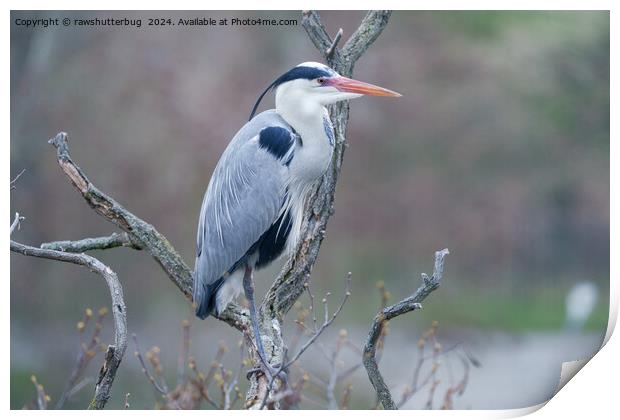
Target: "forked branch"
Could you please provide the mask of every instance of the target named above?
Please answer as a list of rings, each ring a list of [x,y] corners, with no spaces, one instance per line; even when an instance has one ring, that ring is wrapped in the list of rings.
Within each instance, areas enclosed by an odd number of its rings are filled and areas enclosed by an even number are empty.
[[[448,249],[435,252],[435,259],[433,275],[430,277],[423,272],[421,275],[423,282],[413,295],[406,298],[394,305],[382,309],[375,317],[367,338],[363,353],[363,362],[368,374],[369,379],[375,390],[379,401],[385,409],[396,410],[397,406],[393,400],[391,393],[384,380],[379,370],[376,358],[376,346],[386,322],[396,317],[417,309],[422,309],[421,302],[439,287],[443,275],[444,259],[449,253]]]

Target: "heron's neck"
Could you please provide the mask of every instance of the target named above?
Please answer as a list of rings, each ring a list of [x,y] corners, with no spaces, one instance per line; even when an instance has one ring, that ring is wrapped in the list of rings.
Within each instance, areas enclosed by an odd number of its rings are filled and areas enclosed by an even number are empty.
[[[307,182],[313,181],[322,175],[329,165],[333,152],[333,145],[329,135],[326,130],[324,119],[329,117],[326,108],[315,103],[282,99],[284,100],[276,101],[276,110],[287,123],[291,125],[301,138],[301,144],[296,149],[291,168],[294,177],[298,177]]]
[[[331,143],[325,130],[324,119],[328,114],[326,108],[317,102],[309,100],[303,96],[298,96],[293,94],[285,95],[276,94],[276,110],[288,124],[290,124],[301,137],[303,142],[303,148],[307,148],[314,151],[325,149],[332,149]]]

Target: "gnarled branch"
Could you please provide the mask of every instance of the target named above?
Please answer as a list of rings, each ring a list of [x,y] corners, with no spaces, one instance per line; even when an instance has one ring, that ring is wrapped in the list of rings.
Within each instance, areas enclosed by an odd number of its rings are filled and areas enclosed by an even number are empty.
[[[343,49],[347,60],[348,60],[353,64],[359,59],[368,48],[379,36],[388,22],[391,12],[392,11],[372,11],[367,14],[358,28],[343,47]]]
[[[87,177],[81,168],[74,162],[69,153],[68,138],[67,133],[61,132],[48,142],[57,149],[57,160],[61,168],[89,205],[99,214],[122,229],[128,236],[130,242],[134,248],[140,248],[149,252],[168,276],[187,298],[191,300],[193,284],[192,271],[165,237],[152,226],[129,211],[115,200],[97,188]],[[218,318],[239,330],[248,323],[248,317],[247,310],[233,303]],[[61,246],[57,243],[45,244],[52,249]],[[69,243],[76,248],[83,247],[84,243]],[[99,238],[94,242],[103,243],[103,239]]]
[[[439,287],[443,275],[444,259],[449,253],[448,249],[435,252],[435,262],[433,275],[430,277],[422,272],[423,283],[414,294],[406,298],[394,305],[382,309],[375,317],[367,338],[363,353],[363,363],[367,371],[370,380],[376,392],[379,401],[385,409],[396,410],[397,406],[393,400],[390,392],[379,370],[375,355],[377,342],[385,325],[385,322],[400,315],[422,308],[421,303],[428,295]]]
[[[115,343],[108,347],[95,389],[95,394],[89,406],[94,409],[103,409],[109,398],[112,386],[118,368],[121,362],[127,346],[127,332],[126,309],[121,284],[115,272],[94,257],[84,254],[79,254],[33,247],[10,240],[10,251],[28,256],[66,262],[86,267],[102,276],[107,283],[111,297],[115,331]]]

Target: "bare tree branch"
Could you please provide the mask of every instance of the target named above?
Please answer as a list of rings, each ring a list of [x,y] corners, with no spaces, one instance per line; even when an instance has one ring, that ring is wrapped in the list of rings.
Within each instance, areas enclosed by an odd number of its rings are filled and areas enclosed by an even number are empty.
[[[355,63],[364,53],[368,48],[379,36],[387,24],[391,14],[391,11],[382,10],[384,11],[371,11],[367,14],[358,28],[343,47],[343,52],[351,63]]]
[[[57,161],[65,174],[82,195],[91,208],[127,233],[132,244],[149,252],[168,276],[187,298],[191,300],[193,283],[192,271],[165,237],[150,224],[144,221],[126,209],[119,203],[92,184],[83,171],[72,159],[69,153],[68,138],[67,133],[61,132],[48,142],[57,149]],[[239,329],[249,322],[247,310],[233,303],[218,318]]]
[[[308,36],[315,46],[324,56],[328,60],[340,60],[341,58],[339,53],[335,48],[331,54],[329,54],[331,46],[335,44],[331,39],[328,34],[320,19],[318,12],[310,10],[306,10],[302,12],[302,24]]]
[[[127,332],[126,309],[121,284],[116,274],[108,267],[92,256],[38,248],[21,244],[11,240],[10,245],[11,251],[23,255],[66,262],[86,267],[102,276],[106,282],[110,291],[115,330],[115,344],[108,346],[103,364],[96,384],[94,397],[88,408],[103,409],[109,398],[112,385],[127,346]]]
[[[443,275],[444,259],[449,253],[448,249],[444,249],[435,253],[435,262],[433,275],[429,278],[424,272],[422,275],[423,283],[414,294],[404,299],[396,304],[383,309],[375,316],[365,344],[363,356],[363,362],[368,374],[370,380],[376,392],[378,399],[384,408],[392,410],[397,409],[397,405],[393,401],[391,394],[380,373],[376,359],[376,346],[382,330],[384,322],[411,311],[422,308],[421,303],[428,295],[439,287]]]
[[[40,248],[76,253],[80,253],[92,250],[103,250],[118,247],[127,247],[139,250],[142,249],[139,244],[133,241],[130,235],[124,232],[122,233],[113,233],[109,236],[102,237],[88,238],[72,241],[71,240],[50,242],[41,244]]]

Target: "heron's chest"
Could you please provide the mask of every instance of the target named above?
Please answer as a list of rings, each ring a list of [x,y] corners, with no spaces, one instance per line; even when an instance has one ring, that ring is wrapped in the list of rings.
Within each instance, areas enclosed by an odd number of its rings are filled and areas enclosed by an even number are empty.
[[[324,117],[321,122],[320,126],[318,125],[308,132],[303,133],[296,145],[295,154],[292,162],[290,166],[291,175],[299,181],[306,182],[313,182],[324,174],[330,164],[333,153],[334,137],[334,132],[329,118]]]

